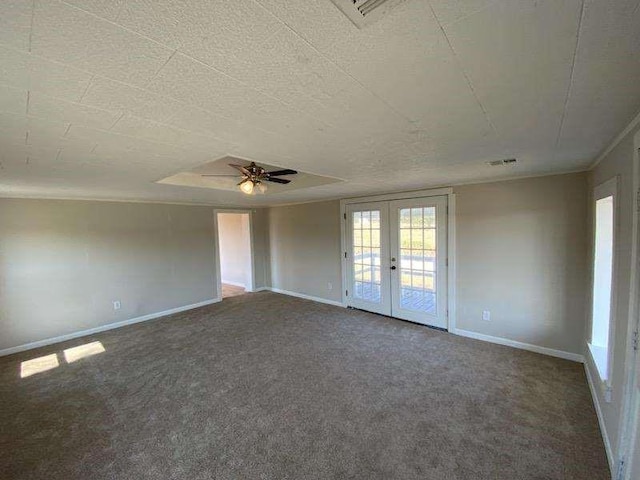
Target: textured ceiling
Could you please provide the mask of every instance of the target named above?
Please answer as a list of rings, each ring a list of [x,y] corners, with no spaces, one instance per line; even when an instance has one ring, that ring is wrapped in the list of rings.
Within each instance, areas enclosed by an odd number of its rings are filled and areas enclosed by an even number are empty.
[[[378,21],[360,30],[329,0],[68,0],[1,0],[0,5],[0,195],[155,200],[238,205],[264,205],[584,169],[640,109],[640,0],[405,0]],[[158,179],[201,165],[228,154],[346,181],[265,196],[244,196],[239,192],[156,184]],[[517,166],[488,168],[486,161],[517,156]]]

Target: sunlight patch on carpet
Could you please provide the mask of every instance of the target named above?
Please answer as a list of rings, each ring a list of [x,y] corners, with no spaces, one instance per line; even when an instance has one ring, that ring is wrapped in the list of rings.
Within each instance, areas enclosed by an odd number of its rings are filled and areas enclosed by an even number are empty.
[[[71,363],[83,358],[105,352],[105,349],[100,341],[96,341],[64,350],[64,356],[67,363]]]
[[[59,362],[56,354],[55,353],[48,355],[21,362],[21,372],[20,374],[21,378],[25,378],[35,374],[50,370],[59,366]]]

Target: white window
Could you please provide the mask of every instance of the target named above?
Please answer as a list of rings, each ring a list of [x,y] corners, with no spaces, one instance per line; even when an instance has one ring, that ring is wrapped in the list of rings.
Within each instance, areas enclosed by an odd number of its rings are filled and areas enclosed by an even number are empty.
[[[614,263],[616,213],[616,189],[617,179],[614,178],[596,187],[594,194],[594,231],[595,235],[594,242],[593,272],[592,309],[591,337],[589,347],[593,360],[598,370],[601,380],[609,384],[611,368],[613,327],[612,317],[614,292]]]

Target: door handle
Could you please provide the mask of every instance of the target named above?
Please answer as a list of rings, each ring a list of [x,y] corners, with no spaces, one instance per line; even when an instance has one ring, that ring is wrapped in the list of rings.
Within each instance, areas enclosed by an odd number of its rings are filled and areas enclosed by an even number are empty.
[[[389,268],[392,270],[396,270],[397,267],[394,265]]]

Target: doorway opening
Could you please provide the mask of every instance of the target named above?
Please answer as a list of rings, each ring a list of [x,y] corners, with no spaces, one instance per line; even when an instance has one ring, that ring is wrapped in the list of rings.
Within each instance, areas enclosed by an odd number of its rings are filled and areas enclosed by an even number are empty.
[[[218,292],[222,299],[241,295],[254,290],[253,269],[253,252],[251,234],[251,213],[242,211],[216,211],[216,216],[218,255]]]

